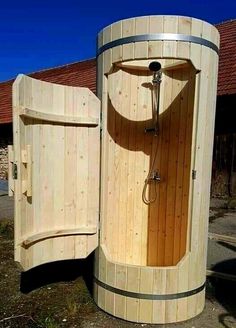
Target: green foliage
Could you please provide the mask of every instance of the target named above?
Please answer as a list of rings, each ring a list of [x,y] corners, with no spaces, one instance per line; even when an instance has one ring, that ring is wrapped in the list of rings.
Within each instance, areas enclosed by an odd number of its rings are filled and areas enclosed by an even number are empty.
[[[38,323],[40,328],[58,328],[59,326],[57,322],[56,323],[55,319],[49,316],[44,319],[39,320]]]

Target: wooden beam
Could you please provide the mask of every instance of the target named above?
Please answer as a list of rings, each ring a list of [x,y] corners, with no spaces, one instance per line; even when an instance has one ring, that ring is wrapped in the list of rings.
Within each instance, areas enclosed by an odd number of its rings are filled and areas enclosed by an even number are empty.
[[[39,241],[51,238],[66,236],[79,235],[92,235],[97,233],[97,227],[95,226],[84,226],[86,227],[82,227],[75,229],[60,229],[42,232],[29,236],[24,237],[20,244],[22,246],[29,246],[29,245]]]
[[[211,270],[207,270],[206,273],[207,276],[214,277],[218,278],[232,281],[236,281],[236,275],[228,274],[220,272],[213,271]]]
[[[210,240],[216,240],[225,242],[236,243],[236,237],[235,237],[224,235],[212,233],[208,233],[208,236]]]
[[[69,124],[73,125],[90,126],[97,126],[99,122],[98,118],[88,117],[80,117],[64,115],[53,114],[44,112],[40,112],[35,110],[33,110],[26,108],[21,108],[20,111],[19,115],[23,117],[26,117],[39,120],[47,121],[55,123]]]

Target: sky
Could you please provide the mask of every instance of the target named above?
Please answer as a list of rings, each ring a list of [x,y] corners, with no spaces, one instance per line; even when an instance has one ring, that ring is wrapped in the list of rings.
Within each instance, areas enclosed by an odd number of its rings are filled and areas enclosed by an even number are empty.
[[[6,1],[0,0],[0,81],[7,80],[13,78],[20,73],[28,73],[65,64],[88,59],[96,56],[96,41],[97,33],[104,27],[112,23],[121,19],[146,15],[157,15],[168,14],[181,15],[195,17],[205,20],[211,23],[218,23],[227,20],[236,18],[236,0],[159,0],[154,1],[148,0],[113,0],[108,1],[76,0],[11,0]]]

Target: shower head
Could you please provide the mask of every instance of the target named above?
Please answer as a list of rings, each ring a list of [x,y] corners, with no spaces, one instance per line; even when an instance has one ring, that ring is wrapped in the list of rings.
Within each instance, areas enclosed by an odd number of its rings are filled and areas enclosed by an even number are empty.
[[[150,63],[149,66],[149,70],[153,72],[158,72],[161,68],[161,64],[159,62],[155,61],[154,61]]]

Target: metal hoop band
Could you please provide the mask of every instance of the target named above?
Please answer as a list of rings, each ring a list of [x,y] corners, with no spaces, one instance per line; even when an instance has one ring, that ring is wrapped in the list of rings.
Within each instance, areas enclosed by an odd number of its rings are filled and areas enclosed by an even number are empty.
[[[105,51],[114,47],[130,43],[146,41],[176,41],[187,42],[197,44],[208,47],[214,51],[218,54],[219,52],[219,48],[212,42],[208,40],[203,38],[190,35],[180,34],[164,33],[161,33],[157,34],[148,34],[131,36],[122,38],[109,42],[98,48],[97,53],[97,57]]]
[[[99,286],[113,293],[128,297],[140,299],[153,300],[172,300],[191,296],[196,294],[202,291],[205,287],[205,283],[199,287],[195,289],[184,292],[183,292],[172,294],[159,295],[155,294],[148,294],[132,292],[124,290],[119,289],[109,285],[101,281],[94,277],[94,282]]]

